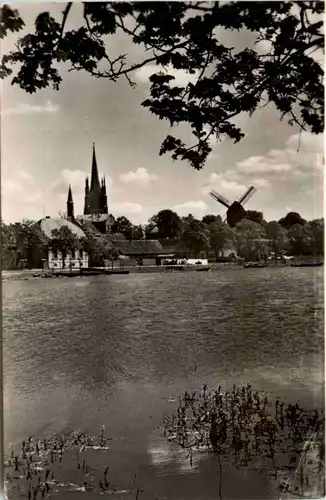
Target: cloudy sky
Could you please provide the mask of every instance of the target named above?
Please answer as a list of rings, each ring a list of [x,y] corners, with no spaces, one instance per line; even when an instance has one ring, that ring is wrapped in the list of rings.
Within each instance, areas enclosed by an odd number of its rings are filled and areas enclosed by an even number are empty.
[[[185,162],[174,161],[167,155],[160,157],[158,153],[162,140],[171,132],[168,124],[158,120],[139,104],[148,96],[148,75],[152,73],[152,68],[146,68],[136,73],[137,88],[132,90],[124,79],[117,84],[93,79],[85,74],[62,71],[63,82],[59,91],[48,89],[31,96],[11,85],[9,79],[1,83],[1,131],[2,219],[7,222],[28,218],[38,220],[44,215],[54,216],[65,211],[68,185],[72,185],[76,214],[83,212],[84,177],[90,173],[92,150],[95,141],[99,171],[107,178],[109,211],[116,216],[125,215],[134,223],[146,223],[149,217],[163,208],[175,209],[180,215],[193,214],[199,218],[208,213],[223,214],[224,210],[207,193],[213,187],[230,200],[237,198],[253,183],[259,190],[247,204],[247,208],[263,211],[267,220],[278,219],[289,211],[297,211],[307,219],[322,216],[323,189],[322,178],[322,136],[301,133],[300,148],[298,130],[281,121],[272,104],[256,112],[250,120],[246,114],[237,118],[247,136],[237,145],[228,140],[214,144],[213,151],[204,169],[198,173]],[[59,17],[62,5],[63,4],[16,5],[29,28],[39,10],[49,10]],[[131,59],[141,57],[140,48],[130,46],[127,39],[117,36],[111,39],[113,53],[128,52]],[[228,42],[244,46],[249,35],[243,34],[227,34]],[[67,30],[79,22],[80,6],[74,4]],[[2,45],[2,52],[8,50],[14,39],[11,35]],[[179,73],[176,78],[184,81],[185,75]],[[183,138],[189,133],[182,129]]]

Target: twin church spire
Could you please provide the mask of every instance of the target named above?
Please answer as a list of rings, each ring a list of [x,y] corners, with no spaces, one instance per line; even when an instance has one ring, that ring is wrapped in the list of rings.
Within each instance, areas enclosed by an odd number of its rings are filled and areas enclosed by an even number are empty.
[[[100,183],[95,150],[95,145],[93,142],[93,150],[91,174],[91,183],[89,187],[89,178],[87,176],[85,180],[85,192],[84,215],[93,214],[108,214],[107,199],[105,177],[102,178]],[[73,218],[74,216],[73,204],[71,186],[69,186],[67,205],[67,214],[68,218]]]

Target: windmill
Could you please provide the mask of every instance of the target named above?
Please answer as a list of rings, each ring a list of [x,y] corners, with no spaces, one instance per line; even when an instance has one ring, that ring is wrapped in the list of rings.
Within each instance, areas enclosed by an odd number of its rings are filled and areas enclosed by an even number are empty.
[[[246,212],[243,206],[251,197],[256,191],[256,187],[252,186],[237,200],[232,203],[214,190],[209,193],[211,197],[227,208],[226,219],[230,227],[233,227],[245,217]]]

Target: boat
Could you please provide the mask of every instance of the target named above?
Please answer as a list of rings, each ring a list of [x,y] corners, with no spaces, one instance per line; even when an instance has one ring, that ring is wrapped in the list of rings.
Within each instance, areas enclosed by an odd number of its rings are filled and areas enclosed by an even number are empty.
[[[164,266],[167,271],[176,271],[191,272],[189,271],[198,272],[207,272],[211,270],[211,266],[194,265],[190,265],[184,264],[186,265],[170,265]]]
[[[128,274],[131,272],[128,270],[106,270],[105,269],[104,274],[109,275],[123,275]]]
[[[249,263],[245,263],[243,267],[246,268],[265,268],[270,267],[269,264],[265,263],[255,262],[247,262]]]
[[[290,264],[290,267],[319,267],[324,265],[324,263],[323,262],[320,262],[316,263],[296,263]]]
[[[206,272],[211,270],[211,266],[208,265],[207,259],[175,259],[171,260],[167,260],[164,265],[164,268],[169,271],[195,271],[199,272],[202,271],[206,271]]]
[[[318,267],[323,266],[324,263],[322,258],[321,258],[317,256],[301,256],[299,257],[295,257],[291,260],[290,265],[292,267]]]

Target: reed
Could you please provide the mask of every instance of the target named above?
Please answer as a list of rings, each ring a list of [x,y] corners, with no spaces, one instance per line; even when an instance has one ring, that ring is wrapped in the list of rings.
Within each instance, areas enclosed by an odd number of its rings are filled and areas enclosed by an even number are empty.
[[[281,479],[297,470],[299,461],[299,487],[295,487],[297,495],[305,496],[317,482],[316,477],[322,475],[323,489],[325,488],[324,468],[325,464],[324,449],[324,414],[318,410],[310,411],[300,408],[298,404],[285,404],[277,398],[272,398],[263,392],[254,391],[249,384],[243,387],[235,387],[229,392],[222,392],[221,387],[216,390],[210,390],[205,384],[200,392],[191,394],[187,391],[178,398],[178,405],[174,414],[164,417],[164,434],[168,439],[184,449],[191,451],[190,456],[197,450],[205,448],[208,453],[212,453],[219,466],[219,497],[222,498],[222,458],[224,464],[239,467],[249,467],[267,472],[279,481],[279,486],[282,491],[289,490],[289,486]],[[316,470],[312,478],[307,478],[307,453],[312,447],[316,453],[314,466]],[[262,458],[267,458],[265,466]],[[317,493],[323,495],[322,490]]]

